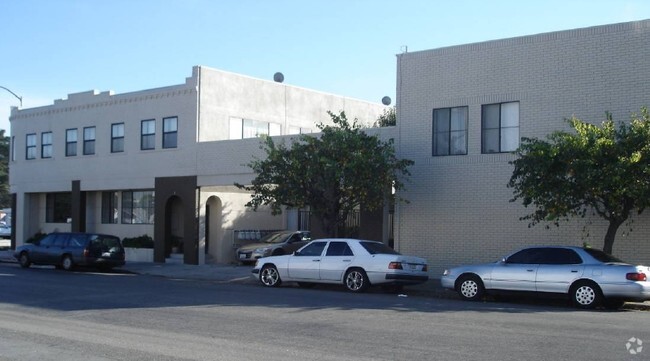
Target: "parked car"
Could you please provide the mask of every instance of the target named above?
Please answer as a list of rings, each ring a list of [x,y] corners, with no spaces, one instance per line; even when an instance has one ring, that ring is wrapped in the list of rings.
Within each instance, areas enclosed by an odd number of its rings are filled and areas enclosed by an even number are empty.
[[[243,263],[252,263],[262,257],[290,254],[305,245],[312,239],[309,231],[279,231],[270,233],[259,240],[259,242],[245,245],[236,250],[236,256],[239,261]]]
[[[599,305],[612,309],[620,308],[625,301],[641,301],[650,300],[650,283],[647,278],[650,268],[646,266],[637,266],[626,263],[602,251],[590,248],[549,246],[524,248],[494,263],[462,266],[445,270],[441,279],[442,287],[455,290],[465,300],[480,300],[486,292],[532,292],[540,294],[557,294],[569,297],[576,306],[582,308],[593,308]]]
[[[311,242],[291,255],[265,257],[258,259],[253,270],[253,277],[258,278],[264,286],[273,287],[279,286],[283,282],[295,281],[301,286],[310,286],[316,283],[343,284],[347,289],[353,292],[361,292],[373,285],[409,285],[422,283],[428,280],[428,270],[427,261],[422,258],[402,255],[380,242],[352,239],[319,239]]]
[[[11,226],[2,222],[0,222],[0,238],[7,239],[11,238],[11,232],[12,230]]]
[[[93,266],[105,270],[125,265],[125,251],[118,236],[90,233],[51,233],[44,237],[31,243],[25,244],[16,248],[14,256],[22,267],[26,268],[33,264],[42,265],[53,265],[57,268],[61,268],[65,270],[70,270],[77,266]]]

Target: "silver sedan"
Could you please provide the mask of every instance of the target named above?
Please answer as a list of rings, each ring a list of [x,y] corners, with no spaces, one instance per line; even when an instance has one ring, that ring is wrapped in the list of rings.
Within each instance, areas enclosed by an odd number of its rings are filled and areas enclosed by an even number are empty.
[[[395,286],[409,285],[422,283],[428,280],[428,269],[426,260],[422,258],[402,255],[380,242],[351,239],[320,239],[311,242],[291,255],[265,257],[258,259],[253,271],[253,277],[258,278],[263,285],[270,287],[278,286],[284,281],[296,282],[301,286],[309,286],[316,283],[343,284],[349,291],[358,292],[366,290],[370,285]]]
[[[477,300],[482,298],[486,292],[529,292],[568,295],[573,303],[579,308],[593,308],[600,305],[610,309],[619,308],[626,301],[641,301],[650,300],[650,282],[646,279],[650,271],[650,267],[631,265],[599,250],[589,248],[546,246],[526,248],[516,252],[498,262],[478,265],[469,265],[452,268],[444,271],[441,281],[443,287],[455,290],[464,300]]]

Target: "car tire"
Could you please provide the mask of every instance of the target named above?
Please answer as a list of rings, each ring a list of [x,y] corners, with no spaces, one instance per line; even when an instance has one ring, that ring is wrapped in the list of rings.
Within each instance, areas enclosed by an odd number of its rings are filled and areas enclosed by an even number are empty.
[[[352,292],[363,292],[369,287],[370,283],[368,278],[364,270],[359,268],[354,268],[347,271],[344,277],[344,284],[347,289]]]
[[[485,293],[485,289],[482,281],[479,276],[473,275],[463,275],[458,281],[456,286],[456,290],[462,299],[468,301],[476,301],[482,299]]]
[[[22,268],[26,268],[30,267],[32,263],[27,252],[21,252],[18,259],[19,263]]]
[[[261,269],[259,278],[261,283],[265,286],[270,287],[275,287],[279,286],[282,282],[277,269],[274,265],[266,265]]]
[[[600,289],[596,283],[589,281],[579,281],[574,283],[570,289],[570,293],[569,293],[572,302],[576,307],[584,309],[592,309],[599,305],[602,301],[602,294]]]
[[[64,255],[61,262],[61,267],[66,271],[71,271],[74,267],[74,263],[71,256],[69,255]]]

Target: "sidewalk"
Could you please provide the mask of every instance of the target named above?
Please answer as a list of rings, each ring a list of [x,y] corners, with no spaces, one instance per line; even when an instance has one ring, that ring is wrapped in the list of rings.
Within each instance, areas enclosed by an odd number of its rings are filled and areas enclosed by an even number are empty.
[[[259,281],[252,277],[251,266],[228,264],[215,264],[193,265],[183,264],[181,259],[170,258],[166,263],[134,262],[129,262],[120,269],[131,273],[164,277],[174,279],[189,279],[210,281],[218,283],[231,283],[257,285]],[[432,279],[419,285],[405,287],[401,294],[408,296],[419,296],[443,299],[460,299],[456,293],[442,288],[439,279]],[[650,302],[627,302],[622,309],[650,310]],[[0,262],[17,263],[13,256],[13,250],[0,250]]]

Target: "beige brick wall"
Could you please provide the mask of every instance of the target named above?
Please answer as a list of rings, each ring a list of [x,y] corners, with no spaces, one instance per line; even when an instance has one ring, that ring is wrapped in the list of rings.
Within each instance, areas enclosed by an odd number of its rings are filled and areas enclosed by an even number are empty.
[[[402,194],[411,202],[397,207],[396,244],[401,252],[424,255],[430,260],[432,277],[436,277],[446,267],[470,262],[493,261],[519,247],[535,244],[560,244],[581,245],[584,241],[601,248],[606,226],[600,219],[577,220],[547,229],[544,224],[529,228],[527,222],[518,220],[528,211],[519,203],[511,203],[512,189],[505,187],[512,173],[511,154],[481,154],[481,105],[518,100],[520,104],[520,137],[542,137],[554,130],[567,129],[565,119],[574,115],[586,121],[601,122],[606,111],[611,112],[616,120],[629,120],[630,114],[650,103],[650,21],[640,21],[463,45],[398,55],[397,71],[399,155],[415,161],[407,191]],[[454,106],[469,106],[468,155],[432,157],[432,109]],[[650,263],[650,224],[648,215],[636,217],[632,225],[633,230],[628,236],[620,229],[613,248],[616,255],[633,262]],[[590,224],[588,237],[583,231],[584,224]]]

